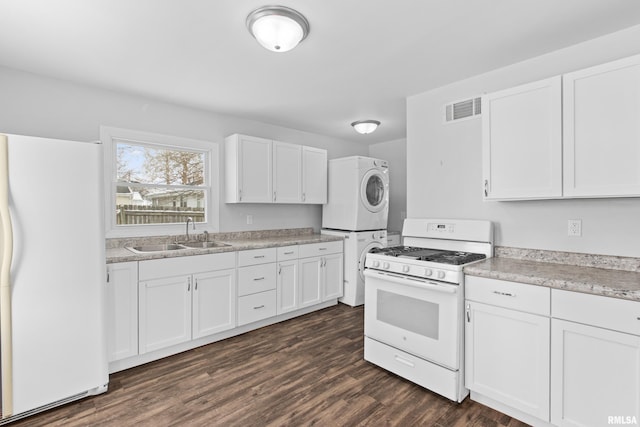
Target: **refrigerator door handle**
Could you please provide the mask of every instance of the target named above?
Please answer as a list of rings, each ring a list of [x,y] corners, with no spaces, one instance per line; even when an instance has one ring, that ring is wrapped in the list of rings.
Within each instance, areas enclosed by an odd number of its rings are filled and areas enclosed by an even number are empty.
[[[10,272],[13,253],[13,232],[9,208],[8,145],[8,139],[6,135],[0,134],[0,224],[2,232],[1,240],[2,256],[0,263],[0,350],[2,385],[2,418],[13,415],[13,370],[12,357],[11,288]]]

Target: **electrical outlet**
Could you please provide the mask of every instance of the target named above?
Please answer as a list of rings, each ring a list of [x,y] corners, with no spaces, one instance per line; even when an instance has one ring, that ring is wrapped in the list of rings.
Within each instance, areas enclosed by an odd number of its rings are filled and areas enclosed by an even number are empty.
[[[248,225],[253,224],[253,215],[247,215],[246,218],[246,222]]]
[[[569,219],[568,222],[568,236],[577,236],[577,237],[581,236],[581,227],[582,223],[580,219]]]

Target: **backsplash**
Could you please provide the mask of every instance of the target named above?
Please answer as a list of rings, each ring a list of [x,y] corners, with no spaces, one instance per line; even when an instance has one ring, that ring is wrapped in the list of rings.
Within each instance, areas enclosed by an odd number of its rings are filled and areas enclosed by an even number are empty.
[[[245,231],[235,232],[209,233],[209,241],[243,240],[260,239],[278,237],[283,237],[307,235],[313,234],[313,227],[305,228],[280,229],[268,230]],[[176,241],[184,241],[185,235],[182,234],[178,235],[151,236],[143,237],[116,238],[106,239],[106,249],[111,249],[120,248],[126,246],[134,246],[154,244],[172,243]],[[191,234],[190,241],[204,241],[204,233],[197,234]]]
[[[640,272],[640,258],[626,257],[603,255],[543,250],[495,246],[494,251],[495,257],[509,258],[578,266],[620,270],[636,272]]]

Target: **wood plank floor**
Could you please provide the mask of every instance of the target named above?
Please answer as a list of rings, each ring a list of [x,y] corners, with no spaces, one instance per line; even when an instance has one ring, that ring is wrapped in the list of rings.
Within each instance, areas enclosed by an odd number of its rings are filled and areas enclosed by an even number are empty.
[[[13,423],[13,426],[337,426],[431,426],[435,427],[464,426],[522,426],[526,425],[468,399],[461,404],[456,404],[375,366],[363,360],[363,309],[339,305],[141,366],[111,375],[108,393],[86,399]]]

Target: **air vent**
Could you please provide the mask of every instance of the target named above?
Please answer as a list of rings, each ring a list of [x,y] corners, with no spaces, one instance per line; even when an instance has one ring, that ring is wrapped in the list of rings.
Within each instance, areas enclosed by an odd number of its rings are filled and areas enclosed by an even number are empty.
[[[447,123],[465,119],[472,118],[481,114],[481,97],[477,97],[445,105],[445,121]]]

